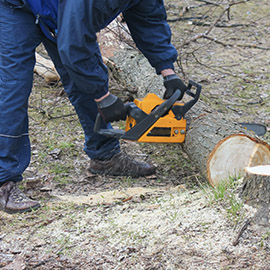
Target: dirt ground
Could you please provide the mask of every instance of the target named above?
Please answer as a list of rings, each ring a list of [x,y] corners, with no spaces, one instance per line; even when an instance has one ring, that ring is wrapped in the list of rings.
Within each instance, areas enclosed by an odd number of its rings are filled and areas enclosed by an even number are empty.
[[[83,151],[84,135],[74,111],[69,104],[60,84],[47,85],[41,77],[35,75],[33,92],[31,96],[29,111],[32,148],[32,161],[24,175],[25,180],[20,187],[32,198],[39,200],[42,206],[39,210],[24,214],[9,215],[0,211],[0,269],[98,269],[102,270],[117,269],[169,270],[238,269],[270,270],[270,227],[261,228],[249,222],[255,210],[242,202],[237,195],[241,187],[242,178],[236,179],[225,191],[213,189],[190,161],[179,145],[165,144],[142,144],[121,141],[122,150],[139,160],[152,160],[158,167],[157,174],[146,178],[116,177],[97,176],[88,172],[89,160]],[[165,0],[173,36],[173,42],[179,51],[179,59],[176,70],[185,80],[192,79],[202,84],[203,90],[201,98],[210,108],[228,115],[237,122],[249,121],[264,124],[269,128],[270,114],[269,100],[270,96],[270,28],[269,17],[270,9],[268,1],[242,1],[238,4],[232,5],[233,1],[193,1]],[[269,131],[264,137],[265,141],[270,143]]]

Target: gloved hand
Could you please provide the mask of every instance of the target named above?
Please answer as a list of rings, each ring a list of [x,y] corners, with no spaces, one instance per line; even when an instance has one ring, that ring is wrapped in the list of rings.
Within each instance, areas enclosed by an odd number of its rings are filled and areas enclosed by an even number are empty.
[[[187,89],[186,85],[183,82],[176,74],[172,74],[164,77],[164,85],[166,89],[164,94],[163,99],[169,99],[174,93],[178,88],[181,92],[181,96],[177,99],[180,100],[182,99],[184,94]]]
[[[127,115],[127,110],[124,104],[121,99],[120,99],[116,96],[110,93],[109,95],[97,103],[98,109],[105,122],[110,122],[122,120],[125,120]]]

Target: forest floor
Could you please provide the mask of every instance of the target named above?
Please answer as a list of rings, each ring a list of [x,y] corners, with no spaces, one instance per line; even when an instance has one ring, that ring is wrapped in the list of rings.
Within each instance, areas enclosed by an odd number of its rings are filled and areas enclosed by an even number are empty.
[[[174,144],[142,144],[121,141],[122,150],[139,160],[152,160],[158,167],[157,174],[146,178],[116,177],[106,177],[91,174],[88,170],[89,160],[83,151],[84,135],[74,111],[63,92],[61,85],[49,85],[40,77],[35,75],[33,92],[30,98],[29,114],[32,149],[32,161],[24,175],[25,180],[19,185],[29,196],[41,202],[41,209],[29,213],[12,215],[0,212],[0,269],[98,269],[102,270],[117,269],[169,270],[238,269],[270,270],[270,227],[259,231],[257,226],[248,222],[255,210],[245,204],[237,195],[241,186],[241,179],[232,179],[227,187],[214,188],[209,185],[179,146]],[[269,21],[270,7],[268,1],[243,1],[228,8],[227,1],[190,1],[166,0],[165,2],[173,35],[173,43],[179,50],[179,60],[176,70],[185,79],[189,78],[202,84],[203,90],[201,98],[210,108],[231,116],[236,121],[245,121],[254,122],[270,126],[270,25]],[[265,141],[270,142],[269,130],[264,137]]]

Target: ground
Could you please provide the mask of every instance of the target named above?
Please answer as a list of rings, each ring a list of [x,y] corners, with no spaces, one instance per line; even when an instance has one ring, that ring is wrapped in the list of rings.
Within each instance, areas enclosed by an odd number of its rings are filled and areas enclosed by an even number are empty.
[[[39,200],[42,206],[38,211],[22,214],[10,215],[0,212],[0,269],[7,269],[171,269],[209,269],[270,269],[270,228],[259,229],[248,221],[255,210],[243,203],[237,195],[241,186],[241,179],[231,179],[227,187],[212,188],[184,153],[180,145],[171,145],[141,144],[121,141],[123,149],[135,158],[141,160],[151,159],[158,167],[157,175],[144,178],[94,176],[88,172],[89,160],[83,152],[83,133],[73,109],[69,104],[60,84],[56,85],[48,85],[39,77],[35,75],[34,88],[30,101],[29,115],[32,150],[32,161],[24,175],[25,179],[20,186],[30,197]],[[212,1],[190,1],[165,1],[175,46],[180,48],[177,71],[185,79],[192,79],[202,84],[203,88],[202,99],[210,108],[231,116],[236,121],[245,121],[261,123],[269,126],[270,112],[269,101],[270,97],[269,68],[270,61],[269,34],[270,30],[268,1],[244,1],[240,4],[231,6],[230,12],[225,12],[212,28],[212,24],[227,7],[222,1]],[[182,15],[190,19],[174,21]],[[263,138],[270,143],[269,131]],[[205,37],[198,37],[203,32]]]

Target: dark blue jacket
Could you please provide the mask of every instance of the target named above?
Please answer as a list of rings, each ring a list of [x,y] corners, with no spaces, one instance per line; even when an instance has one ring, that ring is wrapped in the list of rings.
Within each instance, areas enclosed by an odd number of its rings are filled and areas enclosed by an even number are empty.
[[[25,0],[33,11],[41,28],[50,39],[55,41],[57,35],[57,40],[58,48],[62,62],[68,70],[81,92],[90,92],[95,98],[99,98],[107,92],[107,70],[103,63],[96,40],[96,33],[106,26],[122,12],[135,42],[140,51],[145,55],[158,74],[164,69],[173,68],[173,64],[178,56],[176,50],[171,43],[171,34],[169,26],[166,21],[166,12],[164,6],[163,0],[57,0]],[[95,88],[89,89],[89,80],[96,80]]]
[[[28,5],[34,14],[36,18],[36,24],[39,24],[42,30],[47,37],[53,41],[56,42],[57,29],[57,21],[58,5],[58,1],[56,0],[25,0],[25,1]]]

